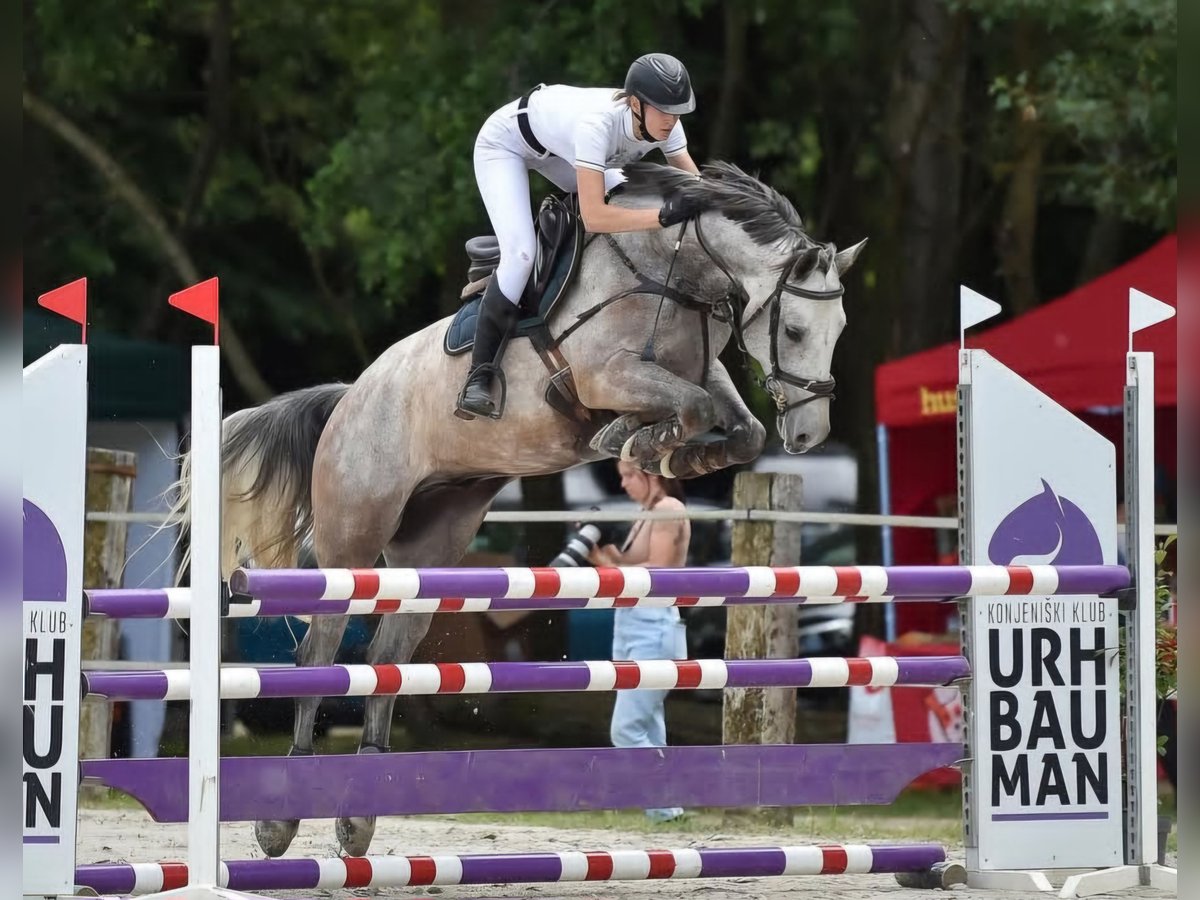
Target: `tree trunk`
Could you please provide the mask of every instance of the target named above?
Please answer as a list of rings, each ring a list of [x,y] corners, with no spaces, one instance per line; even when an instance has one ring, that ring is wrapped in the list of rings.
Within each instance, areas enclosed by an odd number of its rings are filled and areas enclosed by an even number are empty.
[[[1083,284],[1109,271],[1121,261],[1120,254],[1121,241],[1125,225],[1117,215],[1100,212],[1089,230],[1084,252],[1075,281],[1076,284]]]
[[[740,0],[725,0],[723,9],[724,21],[724,56],[720,92],[718,96],[714,121],[710,135],[708,156],[712,159],[721,159],[733,156],[738,146],[737,136],[742,117],[742,95],[745,79],[748,18],[747,4]]]
[[[791,688],[763,689],[727,689],[724,694],[722,743],[727,744],[790,744],[796,740],[796,690]],[[793,605],[731,606],[726,611],[725,658],[730,659],[773,659],[796,658],[798,651],[797,616]],[[735,565],[794,566],[800,563],[801,526],[797,523],[735,521],[732,538],[732,560]],[[795,511],[802,509],[802,478],[797,475],[740,472],[734,482],[733,507],[739,509],[750,508]],[[753,811],[730,811],[726,817],[732,820],[751,817],[760,824],[778,827],[792,825],[792,810],[770,807]]]
[[[844,281],[848,324],[836,350],[834,368],[840,381],[831,438],[848,443],[858,451],[858,502],[863,509],[879,510],[874,392],[874,367],[890,358],[929,347],[953,334],[956,308],[956,259],[961,219],[962,161],[962,111],[966,80],[966,22],[939,0],[908,0],[895,6],[879,5],[863,44],[888,72],[886,111],[882,140],[888,168],[881,176],[882,191],[850,190],[834,221],[861,221],[874,223],[864,255]],[[856,629],[880,635],[884,627],[883,608],[867,603],[856,612]],[[881,550],[878,529],[856,529],[857,558],[878,560]]]
[[[99,173],[134,214],[154,243],[171,264],[181,281],[181,287],[194,284],[202,280],[198,270],[186,250],[173,234],[151,199],[147,197],[124,169],[94,140],[47,103],[26,91],[23,95],[24,109],[35,121],[76,150]],[[223,355],[236,381],[254,403],[264,402],[274,395],[274,390],[266,383],[227,316],[222,315],[220,323]]]
[[[892,352],[902,355],[926,348],[953,331],[955,316],[955,240],[959,224],[962,171],[962,111],[967,62],[965,17],[952,11],[940,0],[910,0],[906,7],[899,52],[893,70],[885,140],[896,186],[890,225],[897,237],[891,271],[898,273],[890,292],[898,305],[893,314]]]
[[[181,207],[178,213],[175,230],[179,240],[185,242],[204,197],[222,146],[226,138],[230,116],[232,92],[231,88],[232,10],[231,0],[217,0],[210,25],[207,98],[207,125],[204,138],[196,154]],[[162,304],[148,304],[134,332],[148,337],[155,332],[166,314],[166,307]],[[155,296],[165,292],[169,274],[164,271],[154,292]]]
[[[1038,303],[1038,292],[1035,274],[1034,250],[1038,210],[1038,189],[1044,149],[1044,138],[1034,101],[1017,103],[1012,111],[1015,158],[996,238],[997,254],[1006,284],[1009,304],[1016,315],[1031,309]],[[1026,75],[1026,88],[1033,94],[1036,89],[1033,77],[1037,62],[1036,37],[1027,16],[1017,21],[1015,36],[1015,54],[1017,69]]]

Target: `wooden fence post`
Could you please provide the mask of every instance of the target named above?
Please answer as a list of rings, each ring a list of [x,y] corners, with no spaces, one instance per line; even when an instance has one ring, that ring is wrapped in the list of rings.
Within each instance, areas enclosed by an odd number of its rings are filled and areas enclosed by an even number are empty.
[[[726,689],[723,707],[723,744],[791,744],[796,740],[796,689]],[[796,658],[798,652],[797,611],[792,605],[736,606],[727,607],[725,657],[729,659]],[[735,520],[732,535],[732,561],[734,565],[796,565],[800,563],[801,524]],[[741,472],[734,479],[733,508],[800,511],[803,479],[799,475]],[[754,810],[729,810],[726,819],[752,819],[758,823],[776,827],[792,825],[793,817],[791,808],[765,808]]]
[[[129,512],[132,505],[132,488],[136,472],[136,455],[131,452],[89,448],[87,454],[86,498],[85,509],[89,512]],[[128,522],[88,522],[85,527],[83,584],[85,588],[120,588],[126,555]],[[79,741],[80,759],[107,759],[111,748],[112,704],[106,699],[86,698],[81,707]],[[89,661],[114,660],[118,657],[119,637],[119,621],[89,618],[85,622],[81,637],[84,669]],[[107,793],[105,789],[82,787],[81,796]]]

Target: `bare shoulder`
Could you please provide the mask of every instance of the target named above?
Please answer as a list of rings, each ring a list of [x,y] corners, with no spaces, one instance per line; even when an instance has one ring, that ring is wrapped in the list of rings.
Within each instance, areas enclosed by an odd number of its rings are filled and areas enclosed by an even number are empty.
[[[679,500],[673,497],[668,496],[661,499],[654,507],[655,511],[681,511],[685,509],[685,505]]]

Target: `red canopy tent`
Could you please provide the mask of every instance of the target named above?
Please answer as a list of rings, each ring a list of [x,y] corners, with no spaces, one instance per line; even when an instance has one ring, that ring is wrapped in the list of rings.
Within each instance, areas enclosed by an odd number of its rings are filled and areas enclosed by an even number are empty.
[[[1128,344],[1128,297],[1131,286],[1173,306],[1177,304],[1177,239],[1172,235],[1137,257],[1093,281],[1008,322],[979,334],[968,334],[968,347],[982,348],[1116,443],[1120,473],[1124,354]],[[956,493],[955,426],[958,343],[953,342],[878,366],[875,381],[876,417],[880,434],[884,512],[914,515],[954,515]],[[1137,335],[1134,349],[1154,351],[1156,367],[1156,463],[1162,476],[1173,485],[1177,465],[1176,366],[1177,318],[1173,318]],[[900,563],[956,562],[957,556],[954,532],[906,529],[892,531],[890,561]],[[930,604],[900,604],[896,610],[897,634],[911,629],[941,633],[946,626],[946,608]],[[1158,492],[1173,498],[1172,486]],[[1172,499],[1165,514],[1175,515]]]

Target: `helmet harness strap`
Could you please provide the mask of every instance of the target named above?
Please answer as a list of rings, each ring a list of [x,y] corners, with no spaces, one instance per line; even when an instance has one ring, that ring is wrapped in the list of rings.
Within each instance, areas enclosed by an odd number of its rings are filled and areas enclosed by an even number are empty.
[[[634,110],[631,102],[631,111],[635,122],[640,133],[639,140],[649,141],[650,137],[645,124],[644,113],[645,100],[641,97],[635,97],[638,101],[638,108]]]

